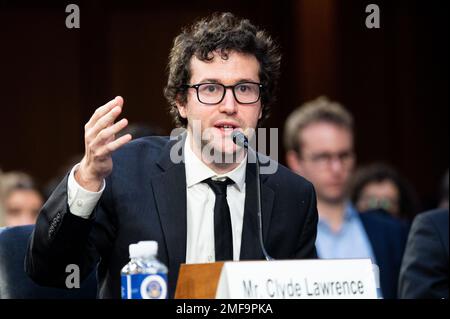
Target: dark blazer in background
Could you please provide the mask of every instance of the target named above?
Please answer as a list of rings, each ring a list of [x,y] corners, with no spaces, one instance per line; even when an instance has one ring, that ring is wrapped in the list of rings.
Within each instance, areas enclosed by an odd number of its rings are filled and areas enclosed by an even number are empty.
[[[27,244],[32,232],[34,225],[27,225],[25,226],[9,227],[4,230],[0,229],[0,299],[94,299],[96,296],[97,285],[95,273],[93,271],[79,288],[69,289],[62,289],[39,286],[31,280],[25,272],[23,266],[27,248]]]
[[[120,270],[129,260],[128,245],[143,240],[155,240],[159,243],[158,258],[169,267],[169,294],[173,298],[180,264],[185,262],[186,252],[187,217],[185,163],[173,163],[170,158],[171,147],[177,141],[171,141],[166,137],[149,137],[136,140],[126,145],[113,154],[113,172],[106,180],[106,188],[90,219],[84,219],[71,214],[67,202],[67,177],[63,180],[43,207],[30,241],[26,264],[26,271],[36,282],[57,287],[64,285],[66,274],[64,270],[67,264],[78,264],[84,277],[98,263],[99,298],[120,298]],[[276,174],[261,175],[263,237],[269,254],[276,259],[316,258],[315,244],[317,225],[316,197],[312,184],[279,164]],[[256,199],[255,164],[248,163],[246,174],[246,192],[240,260],[263,259],[258,238]]]
[[[405,248],[409,229],[408,225],[386,214],[380,210],[374,210],[366,212],[360,214],[361,220],[365,229],[372,247],[379,270],[380,286],[384,299],[390,299],[397,298],[398,279],[403,255]]]
[[[407,245],[402,264],[399,283],[398,292],[400,298],[444,298],[448,299],[449,295],[449,213],[448,209],[439,209],[427,212],[418,215],[413,222],[408,239]]]

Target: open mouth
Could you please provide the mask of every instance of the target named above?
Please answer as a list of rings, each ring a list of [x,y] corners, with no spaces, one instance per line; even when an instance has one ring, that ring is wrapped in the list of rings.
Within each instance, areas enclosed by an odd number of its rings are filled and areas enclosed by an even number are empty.
[[[231,125],[215,125],[214,127],[222,131],[223,132],[227,133],[230,132],[230,133],[238,127]]]

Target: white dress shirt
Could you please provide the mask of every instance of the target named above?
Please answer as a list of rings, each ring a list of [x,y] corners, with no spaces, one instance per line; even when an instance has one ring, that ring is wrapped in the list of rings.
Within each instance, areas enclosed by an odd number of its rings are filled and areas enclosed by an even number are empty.
[[[190,146],[190,135],[188,134],[186,141],[184,156],[186,172],[187,196],[187,240],[186,263],[206,263],[215,261],[214,234],[214,214],[215,194],[206,183],[201,182],[209,178],[222,180],[228,177],[235,183],[227,186],[227,200],[230,210],[233,240],[233,260],[239,260],[243,224],[243,220],[245,197],[245,186],[246,158],[233,170],[223,175],[219,175],[212,170],[195,155]]]
[[[239,260],[241,244],[245,198],[245,190],[246,158],[233,170],[225,174],[220,175],[216,173],[205,164],[195,155],[190,146],[190,134],[187,134],[184,156],[186,173],[187,217],[187,240],[186,263],[206,263],[215,261],[214,234],[214,213],[215,195],[208,185],[202,181],[209,178],[221,180],[228,177],[235,183],[227,186],[227,200],[230,210],[233,239],[233,260]],[[74,174],[79,165],[78,163],[70,173],[68,181],[68,204],[72,214],[88,219],[105,189],[105,181],[100,192],[91,192],[84,189],[75,181]]]

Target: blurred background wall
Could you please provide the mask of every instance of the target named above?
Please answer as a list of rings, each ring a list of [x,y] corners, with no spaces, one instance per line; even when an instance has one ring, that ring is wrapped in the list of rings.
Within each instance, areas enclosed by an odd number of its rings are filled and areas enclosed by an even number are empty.
[[[5,170],[23,170],[34,175],[42,185],[58,174],[58,169],[76,154],[83,152],[83,126],[94,110],[117,95],[125,97],[124,115],[133,123],[138,122],[159,127],[167,135],[173,127],[162,92],[166,81],[166,63],[173,39],[183,26],[214,11],[230,11],[262,26],[279,41],[284,56],[278,101],[266,126],[279,128],[280,142],[285,118],[298,105],[321,94],[343,103],[355,116],[357,157],[360,164],[381,160],[392,164],[414,185],[425,208],[436,206],[440,179],[448,166],[448,79],[448,14],[441,1],[278,0],[216,1],[10,1],[0,0],[0,137],[0,169]],[[381,9],[381,29],[367,29],[365,8],[370,3],[376,3]],[[71,3],[79,5],[81,13],[81,29],[67,29],[65,7]],[[279,160],[284,163],[283,147],[280,148]]]

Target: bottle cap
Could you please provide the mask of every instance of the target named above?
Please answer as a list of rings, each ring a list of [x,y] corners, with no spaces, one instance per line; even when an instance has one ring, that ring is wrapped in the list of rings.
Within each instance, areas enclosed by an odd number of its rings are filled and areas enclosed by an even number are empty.
[[[129,254],[130,258],[135,258],[139,257],[139,249],[138,244],[130,244],[129,247]]]
[[[145,256],[147,256],[151,255],[155,256],[157,255],[158,247],[158,242],[156,241],[141,241],[136,245],[139,245],[141,253]]]

